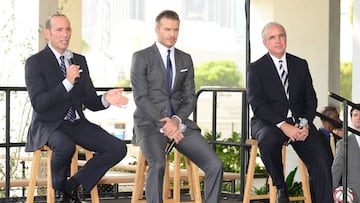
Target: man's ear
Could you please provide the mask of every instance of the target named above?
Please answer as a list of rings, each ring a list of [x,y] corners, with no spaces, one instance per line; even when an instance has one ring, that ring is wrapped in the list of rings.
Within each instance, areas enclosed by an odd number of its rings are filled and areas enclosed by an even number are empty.
[[[43,32],[45,39],[47,39],[47,41],[50,37],[50,30],[48,29],[44,29]]]

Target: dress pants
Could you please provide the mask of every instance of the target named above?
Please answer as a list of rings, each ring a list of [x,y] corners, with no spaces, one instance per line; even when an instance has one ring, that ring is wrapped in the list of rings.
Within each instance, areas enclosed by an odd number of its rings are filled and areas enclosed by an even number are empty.
[[[175,147],[180,152],[202,169],[205,173],[205,180],[204,203],[219,203],[221,198],[221,189],[223,174],[223,163],[216,154],[213,149],[211,149],[207,141],[202,136],[199,130],[194,130],[187,128],[184,134],[184,138]],[[163,203],[162,196],[163,180],[165,168],[165,149],[168,139],[152,126],[135,126],[135,133],[137,137],[137,140],[145,157],[149,164],[145,189],[147,203]]]
[[[83,186],[86,191],[91,191],[91,190],[110,168],[116,164],[124,158],[127,152],[127,148],[125,142],[122,141],[104,130],[100,126],[87,122],[89,121],[76,121],[73,123],[69,121],[64,121],[51,135],[47,143],[47,144],[53,151],[51,162],[52,178],[54,190],[63,190],[66,185],[68,171],[71,163],[71,159],[75,151],[75,146],[79,145],[86,149],[95,153],[93,158],[86,163],[73,177],[78,182]]]
[[[305,141],[290,142],[295,151],[305,164],[309,172],[310,186],[312,197],[312,203],[333,203],[332,191],[331,158],[323,145],[318,132],[312,124],[310,124],[310,128],[309,135]],[[289,138],[277,127],[269,124],[258,119],[253,119],[251,125],[252,137],[258,140],[259,144],[259,148],[262,160],[273,181],[273,185],[279,188],[287,187],[286,186],[283,173],[282,156],[281,152],[283,144],[288,141]]]

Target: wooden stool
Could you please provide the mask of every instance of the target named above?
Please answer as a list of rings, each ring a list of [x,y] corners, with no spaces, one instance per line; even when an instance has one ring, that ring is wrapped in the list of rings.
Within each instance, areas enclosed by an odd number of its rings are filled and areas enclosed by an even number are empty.
[[[252,139],[250,140],[246,140],[246,144],[251,145],[249,161],[244,193],[243,203],[248,203],[252,200],[265,199],[269,199],[271,203],[276,203],[276,187],[272,185],[272,181],[270,176],[269,181],[269,194],[259,195],[252,195],[251,192],[256,164],[256,160],[258,149],[258,141]],[[299,161],[299,166],[301,177],[303,192],[304,196],[290,197],[290,201],[304,200],[305,203],[311,203],[311,197],[309,184],[309,180],[307,170],[305,165],[300,158]],[[282,160],[285,172],[286,150],[286,146],[284,145],[282,149]]]
[[[34,151],[30,176],[28,188],[28,192],[26,200],[26,203],[33,203],[34,200],[35,188],[38,176],[38,172],[40,163],[40,156],[42,151],[46,151],[47,157],[47,203],[53,203],[54,201],[54,191],[52,186],[51,167],[51,162],[52,150],[46,145],[41,148],[37,150]],[[76,146],[76,151],[72,159],[71,166],[71,176],[72,176],[77,172],[78,168],[78,153],[81,148],[80,146]],[[97,187],[94,187],[91,192],[92,202],[93,203],[99,203],[99,201]],[[88,160],[92,158],[92,152],[86,150],[86,160]]]
[[[43,147],[37,150],[33,153],[32,165],[29,182],[28,188],[28,192],[26,200],[26,203],[33,203],[34,199],[35,190],[36,182],[38,176],[38,172],[40,163],[40,159],[41,151],[46,151],[47,155],[47,196],[47,203],[53,203],[54,201],[54,191],[52,187],[51,173],[48,172],[51,171],[50,163],[51,163],[52,150],[47,146],[43,146]]]
[[[180,192],[181,184],[180,186],[181,174],[180,166],[181,154],[174,148],[174,163],[173,176],[170,175],[170,166],[169,168],[170,160],[168,155],[166,158],[166,163],[164,179],[163,188],[163,198],[164,202],[169,203],[180,203]],[[137,165],[134,186],[134,190],[133,188],[131,203],[143,203],[147,201],[143,199],[144,186],[145,184],[146,172],[146,161],[144,156],[141,150],[139,148],[138,157],[138,161]],[[200,203],[202,202],[200,187],[200,182],[198,172],[198,167],[193,163],[189,159],[185,158],[186,164],[186,173],[188,184],[190,190],[191,202]],[[169,199],[170,195],[170,184],[171,176],[173,179],[173,195],[172,199]]]

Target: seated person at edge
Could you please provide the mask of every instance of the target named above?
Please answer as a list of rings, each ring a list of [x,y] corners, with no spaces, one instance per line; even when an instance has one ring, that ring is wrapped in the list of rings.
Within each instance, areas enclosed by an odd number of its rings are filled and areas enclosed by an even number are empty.
[[[353,203],[360,203],[360,160],[359,156],[360,152],[360,135],[352,133],[348,137],[348,161],[347,186],[352,189],[355,194]],[[333,189],[337,188],[338,186],[342,185],[342,177],[344,166],[345,155],[344,150],[344,143],[343,138],[337,142],[336,147],[336,152],[333,163],[332,167]],[[350,110],[351,122],[354,129],[360,132],[360,104],[355,104],[357,105]]]
[[[262,34],[263,43],[269,52],[253,63],[248,68],[248,100],[252,108],[254,115],[251,121],[251,136],[259,141],[259,148],[262,160],[273,181],[273,185],[277,187],[277,203],[289,203],[288,189],[284,179],[282,160],[282,146],[290,143],[298,155],[307,167],[310,178],[310,186],[312,193],[312,203],[333,203],[331,175],[331,158],[326,152],[326,148],[322,145],[316,128],[313,123],[316,112],[317,104],[317,99],[308,66],[307,61],[291,54],[286,52],[287,38],[285,29],[281,24],[274,22],[270,22],[263,27]]]
[[[111,105],[122,106],[128,104],[128,99],[122,95],[123,89],[113,89],[108,91],[103,95],[98,95],[92,83],[85,57],[75,53],[71,56],[71,52],[67,49],[70,41],[72,30],[68,18],[62,14],[54,14],[47,19],[44,31],[44,35],[48,42],[44,49],[28,58],[25,65],[25,82],[33,110],[32,119],[28,133],[25,151],[32,152],[46,145],[53,151],[51,162],[52,185],[55,191],[55,202],[80,202],[77,190],[80,184],[87,191],[91,190],[109,169],[123,159],[127,152],[126,144],[97,125],[88,121],[83,112],[83,106],[94,111],[105,109]],[[67,179],[69,169],[76,145],[80,146],[97,154],[90,160],[73,176]]]
[[[164,10],[155,18],[155,30],[157,37],[157,41],[149,47],[134,53],[133,55],[131,69],[131,81],[136,109],[134,113],[134,134],[139,145],[146,159],[149,164],[147,173],[145,193],[147,202],[156,203],[163,203],[162,190],[165,165],[165,151],[167,144],[173,140],[176,142],[175,148],[202,169],[205,173],[205,187],[204,198],[206,203],[220,203],[223,172],[223,163],[201,134],[201,130],[196,123],[188,119],[194,109],[196,100],[194,80],[194,69],[192,59],[190,55],[174,47],[178,37],[180,21],[176,12],[169,10]]]
[[[333,120],[334,121],[339,123],[338,125],[330,120],[325,120],[327,119],[321,118],[321,121],[322,125],[319,129],[319,134],[325,138],[324,140],[324,144],[327,148],[329,152],[332,157],[335,155],[335,146],[337,141],[341,139],[343,134],[341,128],[335,127],[341,125],[341,121],[339,117],[339,114],[336,108],[331,106],[326,106],[321,112],[321,114]]]

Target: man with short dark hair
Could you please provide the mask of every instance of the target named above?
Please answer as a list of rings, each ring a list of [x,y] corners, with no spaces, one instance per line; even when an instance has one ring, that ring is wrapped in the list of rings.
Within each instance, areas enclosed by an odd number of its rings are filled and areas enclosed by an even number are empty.
[[[68,18],[62,14],[54,14],[48,18],[44,32],[45,38],[49,41],[44,49],[27,59],[25,66],[25,80],[27,89],[33,109],[32,120],[29,129],[25,151],[29,152],[34,151],[46,145],[53,151],[51,162],[52,182],[55,193],[55,202],[80,202],[77,191],[80,183],[87,192],[91,190],[108,170],[124,158],[127,152],[126,144],[97,125],[89,122],[83,112],[83,106],[93,111],[103,110],[111,105],[122,106],[127,104],[128,99],[122,95],[123,89],[113,89],[108,91],[103,95],[98,95],[92,83],[85,57],[78,54],[73,54],[67,49],[70,41],[72,31]],[[95,153],[94,157],[90,160],[73,176],[67,181],[67,175],[76,144]]]
[[[152,46],[134,53],[131,68],[131,80],[136,108],[134,115],[134,132],[141,149],[145,157],[149,164],[147,175],[145,194],[147,203],[162,203],[162,189],[165,164],[165,149],[168,142],[172,141],[176,143],[175,148],[183,154],[198,166],[205,172],[205,187],[204,198],[206,203],[219,203],[221,196],[221,189],[223,173],[223,163],[201,134],[201,130],[196,124],[188,118],[194,109],[196,100],[194,80],[194,69],[192,59],[190,55],[174,47],[178,37],[180,21],[176,12],[169,10],[165,10],[156,17],[156,24],[155,29],[157,36],[157,40]]]

